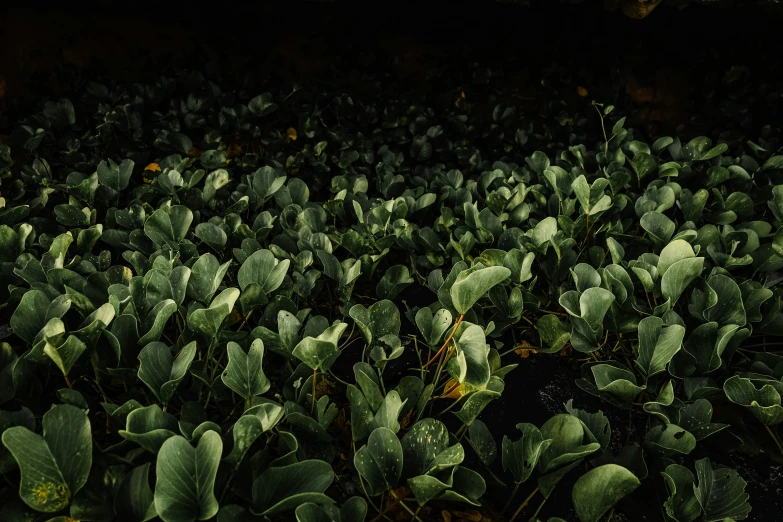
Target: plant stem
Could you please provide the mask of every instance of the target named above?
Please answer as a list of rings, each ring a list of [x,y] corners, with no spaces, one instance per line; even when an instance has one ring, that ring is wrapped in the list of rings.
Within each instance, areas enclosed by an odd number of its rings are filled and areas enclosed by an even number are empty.
[[[780,440],[776,435],[770,426],[769,426],[765,424],[765,428],[770,435],[777,447],[782,456],[783,456],[783,445],[782,445]]]
[[[69,389],[72,389],[73,387],[71,382],[67,374],[63,373],[63,376],[66,384]]]
[[[316,395],[316,385],[317,369],[314,369],[313,375],[312,392],[311,413],[312,414],[313,413],[315,409]]]
[[[390,493],[393,498],[398,501],[401,506],[412,516],[412,520],[416,520],[420,522],[421,522],[421,519],[406,505],[402,499],[397,497],[394,492],[390,490]]]
[[[453,337],[458,327],[464,318],[464,314],[461,314],[457,319],[453,327],[451,332],[446,340],[442,346],[432,357],[428,362],[424,364],[423,368],[427,368],[433,361],[441,355],[447,347],[449,343]]]
[[[524,508],[538,491],[540,490],[537,486],[528,496],[523,502],[517,509],[513,515],[509,522],[513,522]]]
[[[539,505],[535,512],[531,518],[535,520],[536,519],[538,514],[547,500],[547,497],[545,497]]]
[[[501,511],[501,514],[505,513],[506,511],[509,507],[521,484],[522,483],[516,483],[507,501]]]

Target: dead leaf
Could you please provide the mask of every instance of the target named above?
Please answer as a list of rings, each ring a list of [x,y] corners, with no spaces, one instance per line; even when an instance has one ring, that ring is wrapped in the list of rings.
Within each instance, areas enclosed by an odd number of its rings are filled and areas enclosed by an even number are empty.
[[[316,383],[316,399],[324,395],[329,395],[333,393],[334,389],[334,383],[327,378],[322,374],[319,376],[321,377],[320,381]]]
[[[565,357],[571,355],[573,351],[573,349],[570,343],[567,343],[560,351],[557,355]]]
[[[288,128],[286,132],[286,137],[287,135],[286,141],[290,143],[291,142],[296,140],[297,138],[297,131],[293,128]]]
[[[443,517],[443,521],[446,522],[451,522],[452,518],[450,513],[448,511],[444,510],[441,511],[441,516]]]
[[[194,157],[199,158],[202,156],[202,151],[201,151],[195,147],[192,147],[188,152],[189,155]]]
[[[458,107],[459,107],[462,105],[466,98],[465,92],[463,91],[461,91],[460,95],[455,102],[455,106]]]
[[[579,86],[577,88],[577,92],[580,97],[586,97],[588,94],[588,92],[586,88]]]
[[[459,522],[482,522],[485,518],[478,510],[472,510],[467,512],[455,511],[454,514],[458,519]]]
[[[158,164],[156,163],[150,163],[143,169],[146,171],[151,171],[160,172],[161,170]]]
[[[406,429],[409,424],[410,426],[410,423],[412,419],[414,411],[415,410],[411,409],[401,418],[399,422],[401,430],[402,429]]]
[[[537,350],[532,348],[517,348],[519,349],[515,349],[515,353],[521,357],[521,358],[526,359],[531,355],[537,353]]]
[[[239,155],[243,152],[243,149],[241,145],[237,144],[229,144],[226,150],[226,152],[228,159],[233,158]]]
[[[233,308],[229,317],[228,325],[232,325],[237,323],[243,319],[242,315],[237,308]]]
[[[463,385],[457,381],[453,379],[449,379],[444,387],[444,393],[437,398],[443,398],[458,399],[462,397],[464,392]]]

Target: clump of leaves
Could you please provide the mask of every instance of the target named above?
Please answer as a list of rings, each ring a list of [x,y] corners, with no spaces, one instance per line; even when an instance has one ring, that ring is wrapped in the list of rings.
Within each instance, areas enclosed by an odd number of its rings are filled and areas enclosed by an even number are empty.
[[[162,78],[156,86],[88,84],[78,99],[48,102],[20,123],[10,142],[28,161],[12,165],[9,145],[0,144],[0,167],[18,179],[19,194],[0,201],[0,264],[9,334],[0,346],[0,472],[4,473],[2,519],[161,520],[165,522],[275,520],[358,522],[391,514],[423,521],[454,511],[477,509],[478,516],[517,518],[540,495],[534,520],[549,497],[567,487],[578,519],[596,522],[646,483],[660,492],[666,516],[679,521],[745,519],[751,510],[740,473],[691,456],[703,440],[722,430],[744,432],[767,451],[782,451],[775,426],[782,421],[783,361],[774,338],[783,335],[783,188],[777,138],[741,143],[713,143],[709,138],[643,137],[607,106],[589,106],[583,118],[532,123],[513,107],[500,104],[484,115],[463,92],[457,103],[426,105],[427,99],[357,98],[302,88],[290,94],[223,90],[197,73]],[[578,387],[613,411],[646,428],[619,443],[607,416],[565,404],[563,410],[537,426],[503,393],[521,358],[564,357],[582,362]],[[489,428],[495,404],[520,416],[507,434]],[[506,505],[488,505],[488,487],[506,486]],[[475,86],[491,83],[491,70],[476,70]]]

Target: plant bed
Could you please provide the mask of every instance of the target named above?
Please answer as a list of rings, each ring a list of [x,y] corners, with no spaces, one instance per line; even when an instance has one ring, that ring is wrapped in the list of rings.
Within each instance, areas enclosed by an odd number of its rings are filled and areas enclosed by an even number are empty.
[[[0,139],[0,275],[2,282],[0,377],[1,520],[161,520],[165,522],[279,520],[358,522],[364,520],[772,520],[779,509],[783,310],[783,157],[778,135],[776,70],[761,79],[711,61],[709,104],[688,104],[689,123],[666,133],[646,121],[639,104],[665,103],[639,86],[614,85],[616,105],[593,103],[587,89],[569,74],[573,62],[528,71],[524,86],[504,67],[444,63],[390,78],[393,61],[381,53],[340,58],[303,83],[172,66],[151,83],[122,84],[69,66],[60,69],[63,96],[12,105],[20,121]]]

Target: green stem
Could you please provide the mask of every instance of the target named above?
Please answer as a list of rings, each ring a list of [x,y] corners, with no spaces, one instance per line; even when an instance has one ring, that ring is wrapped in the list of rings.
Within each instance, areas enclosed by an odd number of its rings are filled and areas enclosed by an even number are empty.
[[[317,369],[314,369],[313,375],[312,392],[311,412],[311,416],[315,410],[316,394],[316,385]]]
[[[397,497],[393,491],[390,491],[391,496],[396,500],[399,502],[400,506],[401,506],[412,516],[412,520],[416,520],[420,522],[421,522],[421,519],[406,505],[402,499]]]
[[[540,511],[547,500],[547,497],[545,497],[539,505],[532,517],[533,520],[537,519],[537,516]]]
[[[508,508],[509,508],[511,503],[517,492],[521,484],[522,483],[516,483],[507,501],[501,511],[501,514],[505,513]]]
[[[778,449],[782,456],[783,456],[783,445],[782,445],[780,440],[774,432],[771,427],[765,424],[765,428],[775,443]]]
[[[513,522],[533,497],[539,490],[537,486],[516,510],[509,522]]]

